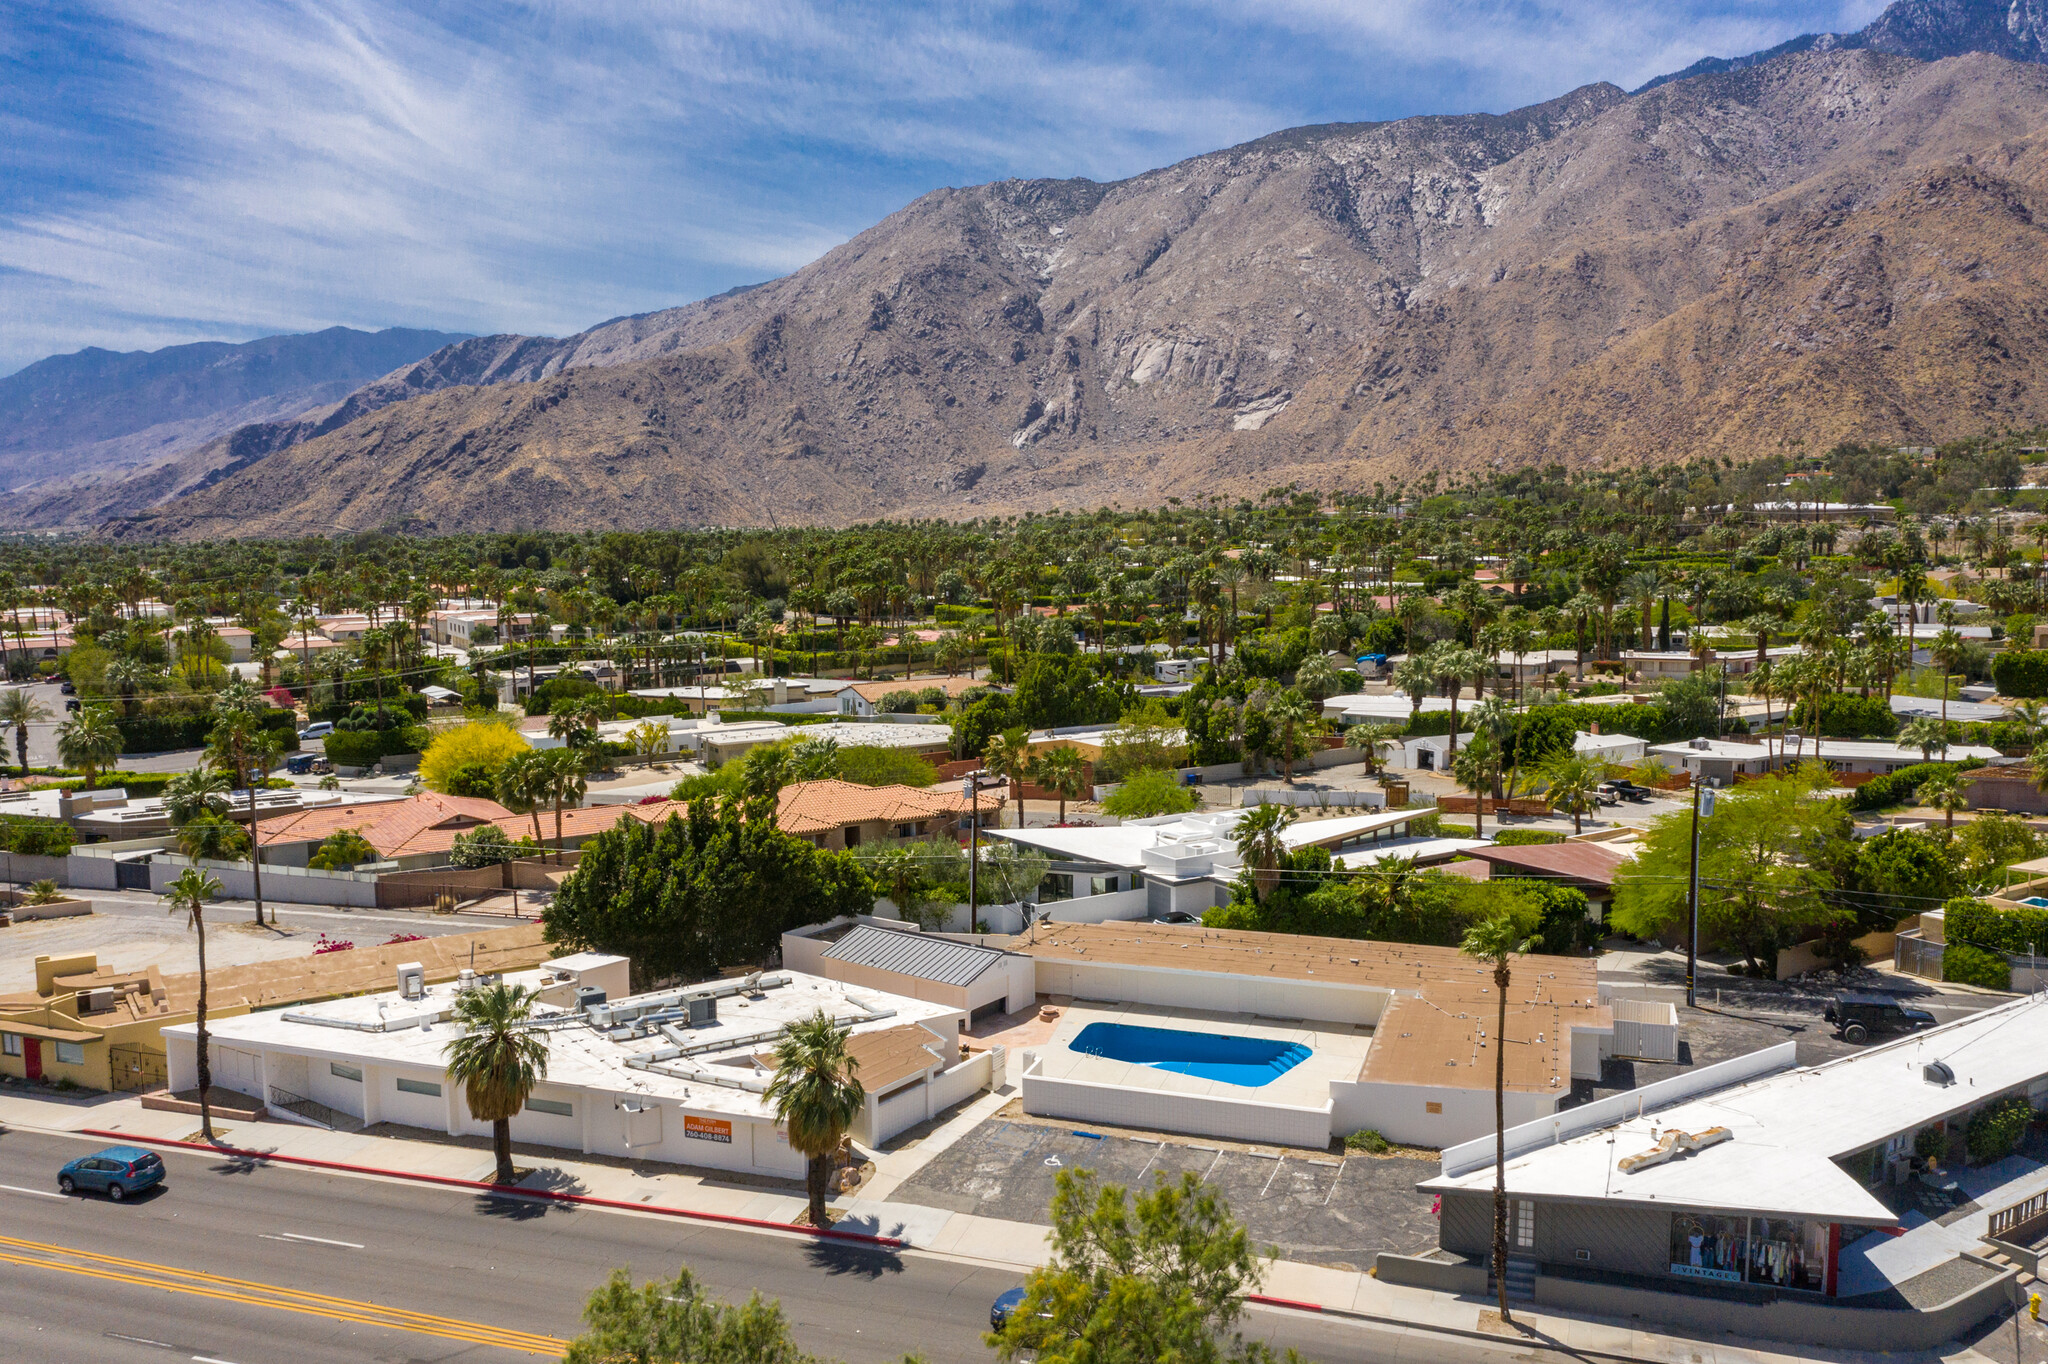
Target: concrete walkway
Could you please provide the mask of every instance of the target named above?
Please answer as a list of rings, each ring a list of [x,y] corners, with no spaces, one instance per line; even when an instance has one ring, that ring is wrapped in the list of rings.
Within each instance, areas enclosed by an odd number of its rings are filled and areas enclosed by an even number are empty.
[[[929,1132],[875,1158],[876,1173],[855,1198],[834,1201],[838,1228],[905,1239],[913,1251],[1011,1268],[1021,1276],[1047,1260],[1050,1228],[892,1201],[889,1196],[912,1174],[1015,1096],[1007,1087],[968,1104]],[[529,1187],[669,1209],[790,1223],[805,1207],[799,1192],[654,1164],[624,1165],[565,1156],[550,1156],[521,1181]],[[1508,1343],[1487,1301],[1380,1283],[1373,1275],[1294,1262],[1270,1261],[1262,1293],[1276,1305],[1308,1305],[1325,1312],[1352,1314],[1417,1332],[1418,1359],[1428,1357],[1429,1332]],[[1656,1333],[1633,1324],[1517,1309],[1515,1319],[1535,1336],[1518,1338],[1587,1356],[1671,1364],[1783,1364],[1818,1359],[1850,1364],[1973,1364],[1983,1358],[1968,1350],[1945,1355],[1820,1352],[1720,1338],[1708,1342]],[[293,1121],[216,1123],[217,1139],[242,1150],[349,1164],[398,1178],[421,1175],[489,1181],[494,1165],[488,1149],[446,1142],[334,1132]],[[56,1132],[111,1131],[141,1139],[195,1140],[199,1122],[193,1115],[145,1110],[135,1096],[121,1095],[69,1101],[0,1091],[0,1125]],[[526,1166],[537,1158],[522,1152],[514,1160]]]

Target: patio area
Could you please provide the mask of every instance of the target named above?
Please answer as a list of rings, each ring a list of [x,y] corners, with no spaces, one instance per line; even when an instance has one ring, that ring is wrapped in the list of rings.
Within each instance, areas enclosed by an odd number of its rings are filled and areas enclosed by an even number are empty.
[[[1920,1180],[1901,1216],[1904,1233],[1873,1232],[1842,1248],[1838,1264],[1838,1292],[1842,1298],[1889,1292],[1982,1246],[1993,1213],[2048,1191],[2048,1164],[2016,1154],[1981,1168],[1961,1168],[1936,1181]]]

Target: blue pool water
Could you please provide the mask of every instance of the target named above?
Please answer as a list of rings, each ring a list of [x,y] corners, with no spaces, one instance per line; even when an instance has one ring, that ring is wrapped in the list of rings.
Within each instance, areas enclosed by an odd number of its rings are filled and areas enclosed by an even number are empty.
[[[2027,898],[2019,903],[2033,907],[2040,908],[2048,908],[2048,898],[2036,896]]]
[[[1087,1025],[1069,1045],[1077,1052],[1246,1087],[1264,1086],[1311,1056],[1311,1049],[1297,1043],[1101,1022]]]

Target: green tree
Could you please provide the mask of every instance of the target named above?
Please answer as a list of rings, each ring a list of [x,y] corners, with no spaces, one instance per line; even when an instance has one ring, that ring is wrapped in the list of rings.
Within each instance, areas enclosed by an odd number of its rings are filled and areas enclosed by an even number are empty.
[[[543,838],[539,812],[548,805],[551,797],[551,775],[541,752],[530,748],[512,752],[500,765],[494,783],[494,792],[497,802],[513,813],[528,815],[532,820],[534,841],[539,844]]]
[[[757,1292],[738,1307],[711,1298],[686,1267],[669,1283],[650,1282],[635,1290],[626,1270],[617,1270],[587,1301],[582,1317],[588,1329],[569,1345],[562,1364],[828,1364],[796,1346],[778,1302],[763,1300]]]
[[[572,748],[562,748],[539,753],[540,778],[546,801],[553,809],[556,840],[556,860],[558,864],[564,861],[565,848],[562,827],[563,812],[567,808],[580,806],[588,790],[581,753]]]
[[[782,932],[844,914],[870,913],[876,893],[872,883],[849,854],[822,850],[778,830],[772,821],[744,820],[740,801],[729,798],[693,800],[685,814],[649,824],[624,814],[616,826],[584,843],[578,867],[568,875],[542,917],[547,940],[579,950],[603,951],[629,957],[639,980],[706,979],[725,967],[760,963],[776,951]]]
[[[937,772],[933,765],[918,754],[901,749],[874,745],[853,745],[827,750],[823,747],[834,742],[828,739],[797,744],[791,751],[791,771],[795,780],[816,779],[805,774],[823,766],[820,776],[834,776],[866,786],[901,785],[928,787],[937,783]]]
[[[1513,958],[1530,950],[1525,921],[1511,911],[1495,912],[1471,927],[1460,944],[1461,952],[1490,966],[1497,1006],[1496,1026],[1492,1038],[1495,1064],[1496,1154],[1492,1267],[1498,1293],[1498,1308],[1504,1321],[1511,1317],[1507,1294],[1508,1225],[1505,1180],[1505,1074],[1507,998],[1511,986]]]
[[[1492,788],[1499,771],[1498,750],[1490,733],[1483,729],[1476,730],[1464,749],[1456,753],[1451,762],[1452,776],[1459,786],[1472,791],[1475,799],[1475,836],[1484,837],[1484,802]]]
[[[1665,712],[1668,732],[1682,738],[1710,736],[1717,732],[1722,703],[1722,682],[1719,674],[1701,671],[1667,681],[1660,688],[1659,703]]]
[[[1952,835],[1955,812],[1969,809],[1968,791],[1970,784],[1960,772],[1951,769],[1934,772],[1921,783],[1916,798],[1920,805],[1939,811],[1944,815],[1944,831]]]
[[[540,844],[525,838],[515,842],[495,824],[483,824],[471,830],[457,833],[452,841],[450,857],[451,864],[457,867],[470,868],[501,864],[518,860],[529,851],[539,852]]]
[[[248,834],[238,825],[209,809],[203,808],[176,828],[174,840],[180,854],[189,858],[219,861],[238,861],[248,854],[251,845]]]
[[[1079,749],[1071,745],[1058,745],[1039,754],[1034,764],[1034,775],[1037,783],[1057,796],[1059,809],[1058,823],[1065,824],[1065,805],[1071,799],[1079,799],[1086,788],[1083,784],[1089,768]]]
[[[1896,738],[1896,744],[1901,749],[1918,748],[1924,761],[1929,761],[1936,750],[1946,751],[1949,742],[1946,722],[1935,718],[1922,716],[1912,719],[1902,726]]]
[[[1012,785],[1017,804],[1019,829],[1025,826],[1025,808],[1022,783],[1030,778],[1032,762],[1027,735],[1019,729],[992,736],[987,742],[982,755],[983,768],[990,774],[1007,778]]]
[[[1289,690],[1283,692],[1266,707],[1266,717],[1282,757],[1284,783],[1291,785],[1293,781],[1293,764],[1298,754],[1307,750],[1324,731],[1325,724],[1317,707],[1296,691]]]
[[[1605,763],[1567,748],[1554,754],[1541,770],[1553,808],[1569,813],[1574,819],[1574,833],[1582,832],[1583,815],[1597,811],[1597,790],[1605,780]]]
[[[1956,853],[1950,842],[1914,831],[1894,829],[1856,845],[1854,872],[1857,885],[1865,894],[1882,897],[1887,901],[1877,919],[1886,926],[1904,916],[1936,909],[1962,890]]]
[[[501,982],[491,986],[473,988],[458,995],[452,1015],[460,1033],[446,1043],[447,1072],[452,1082],[462,1085],[466,1104],[473,1119],[492,1123],[496,1183],[509,1184],[516,1180],[511,1151],[510,1119],[522,1110],[535,1087],[545,1078],[550,1054],[545,1039],[531,1028],[532,1008],[539,992]]]
[[[1848,817],[1841,801],[1811,798],[1826,778],[1806,768],[1794,774],[1744,784],[1720,800],[1712,816],[1699,822],[1700,918],[1703,937],[1724,942],[1742,952],[1753,973],[1800,930],[1826,916],[1821,896],[1835,885],[1824,869],[1826,843],[1848,837]],[[1656,937],[1686,923],[1691,841],[1690,810],[1661,816],[1650,825],[1638,856],[1618,876],[1612,923],[1639,937]]]
[[[246,790],[255,922],[260,925],[266,921],[262,896],[260,820],[256,797],[257,788],[282,756],[281,741],[259,718],[267,704],[245,683],[236,678],[216,699],[215,712],[217,718],[209,739],[211,761],[231,774],[231,779]]]
[[[163,797],[165,812],[174,828],[181,827],[203,811],[221,814],[229,808],[229,780],[212,764],[203,764],[174,776],[165,786]]]
[[[1172,770],[1152,769],[1130,774],[1103,800],[1103,812],[1118,819],[1139,819],[1168,814],[1189,812],[1200,807],[1201,799],[1198,792],[1182,784]]]
[[[832,1164],[849,1129],[863,1110],[866,1094],[857,1074],[860,1063],[847,1052],[848,1029],[842,1028],[823,1010],[787,1026],[775,1048],[776,1068],[766,1096],[784,1127],[791,1148],[806,1158],[806,1181],[811,1227],[830,1227],[826,1201]]]
[[[204,911],[207,904],[219,898],[222,890],[220,882],[196,868],[186,867],[165,889],[163,896],[172,915],[184,912],[188,927],[196,932],[198,959],[198,983],[195,1011],[196,1035],[196,1074],[201,1119],[200,1138],[209,1143],[215,1140],[211,1119],[210,1096],[211,1078],[207,1021],[208,1000]]]
[[[336,831],[324,837],[307,864],[313,869],[333,871],[346,871],[365,863],[378,861],[381,857],[377,851],[357,829],[349,828]]]
[[[33,697],[26,688],[15,688],[0,693],[0,729],[12,728],[17,759],[22,777],[29,774],[28,744],[28,729],[30,725],[46,722],[52,717],[50,711]]]
[[[87,707],[59,727],[57,739],[60,760],[67,766],[84,772],[86,789],[94,789],[99,773],[111,767],[123,750],[123,740],[118,728],[107,711],[99,707]]]
[[[1247,1295],[1258,1290],[1265,1272],[1259,1251],[1220,1196],[1192,1172],[1171,1183],[1162,1176],[1134,1198],[1125,1188],[1100,1183],[1090,1170],[1060,1170],[1055,1180],[1051,1261],[1026,1277],[1024,1300],[1011,1314],[1003,1330],[984,1337],[1006,1362],[1030,1357],[1040,1364],[1261,1364],[1274,1358],[1271,1348],[1238,1334]]]
[[[1267,804],[1258,806],[1241,816],[1234,829],[1234,841],[1242,863],[1252,882],[1255,900],[1263,902],[1278,883],[1280,870],[1287,855],[1284,833],[1297,820],[1293,808],[1281,805]]]

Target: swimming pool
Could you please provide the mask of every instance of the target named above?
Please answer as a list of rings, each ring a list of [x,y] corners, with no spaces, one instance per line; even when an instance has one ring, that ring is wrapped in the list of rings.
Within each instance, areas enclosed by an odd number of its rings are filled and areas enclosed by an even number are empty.
[[[1312,1055],[1311,1049],[1298,1043],[1102,1022],[1089,1023],[1069,1044],[1072,1051],[1245,1087],[1261,1087],[1276,1079]]]

